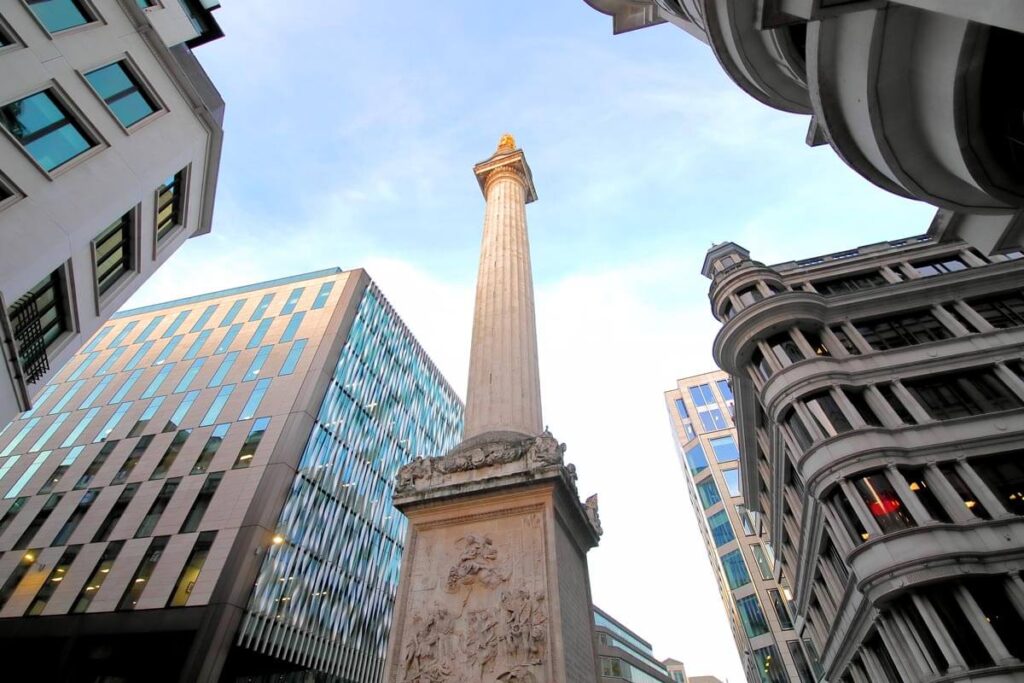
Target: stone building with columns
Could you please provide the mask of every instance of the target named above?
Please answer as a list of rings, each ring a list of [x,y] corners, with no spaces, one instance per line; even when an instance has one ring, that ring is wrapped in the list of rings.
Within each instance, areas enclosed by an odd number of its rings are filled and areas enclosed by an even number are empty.
[[[711,311],[723,325],[714,342],[715,361],[731,375],[746,505],[763,516],[778,559],[775,576],[793,588],[795,628],[822,680],[861,683],[980,680],[1009,681],[1024,678],[1024,402],[1024,263],[1019,252],[990,257],[969,243],[919,236],[771,266],[756,261],[740,246],[727,241],[709,250],[702,271],[711,281]]]
[[[1016,84],[1024,51],[1024,3],[1006,0],[584,0],[589,6],[612,17],[614,33],[670,22],[708,45],[730,79],[757,101],[779,110],[809,116],[807,145],[830,145],[843,161],[868,181],[894,194],[927,202],[939,209],[928,233],[941,240],[967,240],[987,254],[1019,249],[1024,241],[1024,95]]]

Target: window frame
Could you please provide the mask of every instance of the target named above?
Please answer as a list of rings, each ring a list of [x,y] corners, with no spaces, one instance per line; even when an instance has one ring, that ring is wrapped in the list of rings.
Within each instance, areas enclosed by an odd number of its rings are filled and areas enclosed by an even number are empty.
[[[2,172],[0,172],[0,189],[10,196],[4,197],[0,197],[0,211],[6,209],[25,197],[25,194]],[[1,55],[4,48],[0,48]]]
[[[164,185],[162,180],[153,192],[154,199],[153,218],[153,260],[157,258],[159,253],[175,240],[175,236],[184,231],[187,221],[190,202],[188,189],[190,185],[192,176],[192,164],[190,163],[171,174],[176,179],[180,178],[180,190],[178,195],[180,199],[179,215],[177,223],[166,230],[162,237],[159,234],[160,190]]]
[[[130,135],[167,113],[169,109],[152,84],[145,76],[129,53],[123,52],[112,59],[108,59],[84,70],[76,70],[76,72],[89,90],[97,99],[102,107],[106,110],[125,135]],[[89,74],[119,63],[128,77],[141,95],[152,106],[153,111],[130,125],[125,125],[120,119],[107,101],[88,78]]]
[[[141,271],[141,205],[136,205],[118,218],[116,223],[127,219],[129,224],[127,230],[129,242],[127,250],[130,256],[130,261],[122,274],[117,277],[104,291],[100,293],[99,270],[97,259],[98,253],[97,244],[107,231],[114,226],[114,222],[110,224],[90,242],[90,246],[94,300],[97,315],[101,315],[105,309],[110,307],[119,294],[132,282]]]
[[[19,139],[4,126],[0,124],[0,134],[4,135],[30,162],[33,166],[49,179],[53,180],[110,147],[110,143],[67,93],[56,79],[51,79],[38,86],[0,102],[1,108],[45,92],[49,94],[54,103],[65,112],[71,122],[78,125],[85,133],[85,138],[91,138],[91,146],[87,149],[49,170],[42,165]]]
[[[51,40],[58,36],[63,36],[74,32],[86,30],[107,24],[106,20],[91,0],[71,0],[81,6],[84,14],[88,15],[89,21],[82,24],[51,32],[31,8],[31,4],[26,0],[21,0],[21,4],[35,22],[47,36]]]

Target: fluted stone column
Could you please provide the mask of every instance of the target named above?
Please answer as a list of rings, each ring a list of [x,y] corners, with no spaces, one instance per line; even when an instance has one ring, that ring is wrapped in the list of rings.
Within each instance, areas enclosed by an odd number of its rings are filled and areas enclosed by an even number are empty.
[[[512,136],[504,136],[492,157],[474,167],[486,200],[483,235],[477,285],[463,441],[504,439],[538,435],[542,430],[541,405],[534,300],[525,205],[536,199],[531,173],[522,151],[516,148]]]

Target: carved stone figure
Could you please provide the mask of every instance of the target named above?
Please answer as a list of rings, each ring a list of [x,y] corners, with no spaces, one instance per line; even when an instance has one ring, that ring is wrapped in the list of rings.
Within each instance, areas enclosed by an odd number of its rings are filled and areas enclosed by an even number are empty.
[[[446,588],[447,592],[456,592],[460,586],[467,585],[477,582],[488,588],[494,588],[508,579],[509,572],[498,563],[498,553],[490,537],[473,534],[460,538],[458,544],[463,547],[457,564],[450,568]]]
[[[414,489],[417,481],[430,478],[432,470],[432,466],[433,460],[419,457],[399,469],[396,479],[396,493],[399,493]]]
[[[537,683],[537,679],[527,666],[517,666],[501,674],[496,679],[502,683]]]
[[[547,617],[544,605],[545,596],[541,593],[533,593],[523,589],[501,592],[501,608],[504,616],[505,644],[509,661],[528,666],[543,663],[546,640]]]
[[[601,526],[598,508],[598,495],[594,494],[588,498],[585,503],[585,509],[588,519],[599,535],[603,534],[603,530]]]
[[[449,680],[452,674],[453,639],[455,623],[455,619],[446,609],[435,607],[426,616],[414,615],[412,624],[413,632],[405,646],[403,683],[436,683]]]
[[[565,445],[558,442],[546,428],[543,433],[534,439],[529,447],[527,454],[528,464],[532,467],[539,467],[551,465],[559,465],[563,463],[563,455],[565,451]]]
[[[497,656],[500,639],[498,631],[498,620],[493,608],[472,611],[468,614],[464,638],[463,649],[467,661],[471,666],[481,677],[492,669]]]

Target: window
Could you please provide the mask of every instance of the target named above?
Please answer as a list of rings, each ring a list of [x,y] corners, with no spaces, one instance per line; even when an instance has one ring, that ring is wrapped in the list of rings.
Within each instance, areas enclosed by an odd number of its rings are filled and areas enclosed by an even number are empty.
[[[722,463],[735,461],[739,459],[739,454],[738,449],[732,436],[721,437],[710,439],[710,444],[712,448],[717,462]]]
[[[779,590],[775,589],[769,589],[768,594],[782,629],[788,630],[793,628],[793,624],[787,608]]]
[[[767,556],[763,548],[760,544],[754,544],[750,546],[760,574],[762,579],[771,580],[773,577],[772,565]]]
[[[287,315],[293,313],[297,304],[301,297],[304,290],[302,286],[291,291],[286,302],[279,315]]]
[[[696,485],[697,491],[702,503],[702,505],[705,510],[718,503],[721,502],[721,498],[713,478],[708,477]]]
[[[192,332],[198,332],[204,329],[204,328],[218,307],[218,304],[213,304],[206,307],[200,316],[189,331]]]
[[[978,577],[965,580],[967,590],[975,600],[983,613],[986,622],[990,624],[1012,656],[1019,660],[1024,658],[1024,639],[1020,638],[1024,630],[1024,620],[1013,605],[1013,601],[1006,589],[1005,580],[1001,577]]]
[[[230,424],[220,424],[215,427],[203,448],[190,474],[200,474],[206,472],[209,465],[219,448],[228,431]]]
[[[708,462],[699,442],[685,451],[685,455],[691,474],[696,475],[708,468]]]
[[[826,496],[826,499],[837,513],[851,539],[857,544],[861,543],[868,540],[870,536],[859,518],[856,514],[842,489],[837,485],[831,493]]]
[[[729,588],[734,590],[750,583],[750,577],[743,560],[741,551],[735,550],[721,557],[722,564]]]
[[[48,414],[52,415],[54,414],[61,413],[70,401],[85,384],[87,380],[79,380],[70,386],[64,396],[58,401],[54,405]],[[51,387],[55,387],[55,385],[51,385]]]
[[[183,357],[183,360],[192,360],[196,357],[211,334],[213,330],[203,330],[193,342],[188,349]]]
[[[279,372],[279,376],[291,375],[295,370],[302,353],[307,343],[307,339],[302,339],[294,342]]]
[[[292,315],[286,328],[282,334],[280,342],[287,342],[293,340],[304,318],[304,312],[299,312]]]
[[[243,383],[257,379],[273,347],[268,345],[260,348],[259,352],[254,357],[246,373],[243,378]]]
[[[966,616],[957,600],[955,588],[946,583],[940,583],[922,588],[921,592],[934,608],[943,624],[955,643],[957,649],[969,668],[977,668],[991,666],[993,662],[986,648],[971,623],[973,620]]]
[[[774,370],[770,363],[759,348],[755,348],[751,354],[750,364],[755,370],[759,379],[766,381],[772,376]]]
[[[190,435],[192,430],[186,429],[178,432],[169,444],[165,452],[158,463],[150,477],[151,480],[163,479],[167,474]]]
[[[89,23],[94,20],[84,6],[79,0],[26,0],[29,7],[48,32],[53,33]]]
[[[753,654],[756,667],[762,683],[788,683],[788,678],[785,672],[785,666],[775,645],[768,645],[768,646],[755,650]]]
[[[84,489],[90,484],[109,456],[116,448],[119,442],[117,441],[110,441],[105,443],[101,449],[85,471],[80,477],[73,488],[75,490]]]
[[[852,426],[829,391],[825,390],[803,397],[809,412],[816,421],[821,431],[827,436],[832,436],[852,431]]]
[[[130,358],[122,370],[123,371],[134,370],[153,346],[155,342],[153,341],[148,341],[140,345],[140,346]]]
[[[266,318],[261,320],[246,346],[247,349],[257,348],[262,342],[267,331],[273,322],[274,318]],[[304,315],[300,313],[295,315]]]
[[[176,335],[169,340],[154,361],[154,365],[161,365],[169,358],[184,335]]]
[[[0,519],[0,535],[4,532],[20,511],[24,505],[31,497],[22,497],[15,500]]]
[[[124,275],[135,269],[133,229],[133,211],[123,215],[103,232],[93,243],[96,284],[98,294],[102,296]]]
[[[137,325],[139,321],[130,321],[115,337],[108,348],[112,348],[122,346],[127,343],[125,340],[128,335],[132,332]]]
[[[143,330],[135,340],[136,344],[147,341],[149,337],[163,320],[165,316],[161,315],[151,319]]]
[[[223,382],[226,376],[231,369],[240,352],[238,351],[233,351],[224,356],[218,369],[212,377],[207,386],[208,388],[220,386]]]
[[[860,495],[872,516],[878,523],[883,533],[888,533],[917,526],[910,514],[906,509],[900,497],[891,485],[883,470],[873,473],[869,473],[853,480],[853,484]]]
[[[40,422],[41,418],[32,418],[26,422],[18,433],[6,447],[0,453],[0,457],[6,457],[14,450],[34,427]]]
[[[674,400],[674,404],[679,417],[683,420],[689,419],[689,415],[684,402],[682,398],[678,398]]]
[[[185,171],[183,169],[166,180],[157,189],[157,207],[156,238],[158,242],[166,237],[172,230],[183,223]]]
[[[233,466],[233,470],[248,467],[256,452],[270,422],[270,418],[261,418],[254,421],[246,438],[241,448],[238,456]]]
[[[800,683],[815,683],[816,679],[805,656],[798,640],[785,641],[795,665],[799,677]]]
[[[69,451],[50,477],[44,483],[37,493],[42,494],[46,494],[51,492],[54,486],[58,484],[68,469],[75,461],[80,453],[84,450],[84,446],[76,446]],[[0,534],[4,526],[0,523]]]
[[[997,377],[990,368],[976,368],[964,371],[905,380],[903,384],[935,420],[944,420],[1008,410],[1021,407],[1022,403]]]
[[[153,435],[146,435],[138,440],[127,458],[113,478],[111,482],[112,485],[120,484],[126,481],[145,452],[152,441]]]
[[[56,392],[58,385],[54,384],[49,384],[38,396],[33,402],[33,408],[21,414],[20,419],[27,419],[33,416],[44,403]],[[0,429],[0,436],[6,428],[6,426],[2,429]],[[51,410],[50,415],[55,413]]]
[[[793,439],[799,447],[805,450],[811,447],[814,442],[803,421],[793,408],[789,408],[782,415],[782,424],[785,425]]]
[[[37,452],[43,449],[48,441],[67,418],[70,413],[64,413],[57,416],[45,431],[39,437],[29,450],[29,453]]]
[[[868,426],[882,426],[881,421],[866,400],[866,393],[864,388],[850,387],[844,387],[842,390],[857,412]]]
[[[191,313],[191,309],[187,309],[179,312],[168,327],[163,333],[162,338],[169,338],[176,334],[179,328]]]
[[[196,531],[206,511],[210,504],[223,477],[223,472],[217,472],[209,475],[204,483],[178,533],[188,533]]]
[[[126,402],[119,405],[102,429],[98,433],[93,441],[94,443],[104,441],[116,428],[125,414],[130,410],[133,404],[132,402]]]
[[[861,351],[853,341],[842,326],[838,325],[829,328],[830,330],[848,354],[853,355],[860,355]]]
[[[270,293],[265,295],[262,297],[248,320],[252,322],[263,318],[267,309],[274,298],[274,294]]]
[[[14,498],[20,493],[42,465],[48,458],[53,451],[44,451],[38,455],[30,465],[21,475],[4,496],[5,499]]]
[[[168,602],[168,607],[186,605],[190,595],[200,574],[216,535],[216,531],[202,532],[198,537],[195,545],[179,577],[174,591]]]
[[[124,352],[125,348],[121,347],[113,350],[107,358],[95,372],[95,376],[101,376],[109,373],[113,366]]]
[[[161,536],[153,539],[128,585],[116,609],[121,610],[133,609],[137,604],[167,544],[169,536]]]
[[[245,303],[244,299],[234,301],[218,327],[225,327],[233,324],[237,315]]]
[[[788,332],[782,332],[766,339],[765,342],[783,367],[796,363],[805,359],[803,354],[792,337]]]
[[[21,558],[8,578],[0,589],[0,610],[4,607],[28,571],[33,565],[39,553],[39,549],[33,549],[25,553]]]
[[[816,281],[811,283],[817,291],[826,296],[839,295],[864,289],[868,289],[889,284],[879,271],[869,271],[869,272],[854,274],[832,279]]]
[[[319,309],[324,307],[334,286],[334,281],[323,283],[311,307],[313,309]]]
[[[740,482],[739,469],[730,469],[722,471],[722,472],[730,497],[737,497],[741,495],[741,487]]]
[[[745,307],[750,306],[762,300],[763,296],[759,289],[755,286],[751,286],[736,292],[736,295],[740,302]]]
[[[159,396],[152,399],[138,420],[128,433],[127,437],[132,437],[139,436],[146,428],[153,417],[160,408],[166,397]]]
[[[52,513],[63,497],[63,493],[53,493],[46,501],[43,506],[33,519],[17,541],[13,546],[14,550],[26,549],[40,528]]]
[[[96,146],[96,142],[81,123],[74,118],[51,88],[0,107],[0,123],[24,148],[35,161],[47,172],[54,170]]]
[[[181,480],[179,476],[179,478],[170,479],[165,482],[140,525],[135,534],[135,538],[140,538],[150,535],[156,526],[163,512],[166,508]]]
[[[153,98],[141,87],[137,78],[130,70],[125,61],[119,61],[84,74],[86,79],[122,125],[128,128],[154,113],[158,108]]]
[[[741,598],[736,601],[738,611],[746,633],[748,637],[752,638],[768,632],[769,630],[768,624],[758,601],[756,594]]]
[[[271,379],[265,378],[257,381],[239,416],[238,420],[246,420],[254,417],[259,408],[261,402],[271,383]]]
[[[139,369],[132,372],[121,387],[112,397],[108,404],[111,405],[122,402],[128,393],[133,387],[144,371],[143,369]]]
[[[36,594],[26,611],[24,616],[36,616],[42,613],[53,594],[60,585],[70,567],[73,563],[81,548],[80,544],[67,548]]]
[[[154,396],[166,378],[171,372],[176,364],[170,363],[163,366],[146,389],[141,395],[141,399],[150,398]]]
[[[886,350],[906,347],[950,338],[955,335],[938,320],[930,310],[900,312],[898,315],[855,321],[854,326],[874,350]]]
[[[978,458],[969,462],[971,466],[988,486],[1000,499],[1009,512],[1024,516],[1024,452],[1019,451]]]
[[[726,512],[722,510],[708,517],[708,522],[711,533],[717,548],[720,547],[734,540],[735,536]]]
[[[214,423],[217,419],[221,411],[234,390],[235,385],[225,385],[220,390],[201,421],[199,426],[208,426]]]
[[[71,613],[82,613],[86,611],[108,576],[124,544],[123,540],[109,543],[101,556],[90,577],[84,585],[71,609]]]
[[[735,508],[738,518],[740,519],[742,528],[745,536],[750,536],[755,534],[754,524],[751,518],[751,513],[749,513],[743,505],[736,505]]]
[[[994,327],[1001,329],[1024,326],[1024,293],[1018,292],[1006,292],[992,296],[965,300],[965,302]]]
[[[935,259],[910,264],[921,277],[927,277],[960,271],[968,268],[967,264],[960,258],[956,256],[948,256]]]
[[[195,360],[179,381],[172,393],[181,393],[187,390],[193,380],[205,363],[206,358],[200,358]]]
[[[102,489],[96,488],[87,490],[73,510],[71,514],[56,536],[50,544],[53,546],[60,546],[65,545],[91,506]]]
[[[33,384],[43,377],[50,368],[47,351],[62,335],[71,330],[68,301],[62,268],[58,268],[7,308],[7,314],[10,321],[23,373],[27,384]]]
[[[214,351],[214,355],[218,355],[227,352],[242,327],[241,323],[234,324],[228,329],[220,343]]]
[[[78,380],[84,372],[99,356],[99,352],[93,352],[86,355],[81,362],[71,374],[67,376],[66,381]]]
[[[89,410],[80,420],[74,429],[72,430],[61,444],[61,447],[69,447],[76,444],[75,443],[101,409],[98,407],[94,407]]]
[[[939,469],[963,501],[966,508],[979,518],[987,520],[992,518],[987,510],[977,498],[973,492],[957,471],[955,463],[948,462],[939,465]]]
[[[168,420],[163,429],[164,432],[172,432],[180,426],[184,420],[186,415],[199,395],[199,390],[188,392],[175,409],[174,412]]]
[[[99,542],[106,541],[116,525],[120,520],[128,506],[134,497],[139,485],[134,483],[126,485],[120,494],[101,524],[98,528],[92,540],[94,542]]]
[[[909,489],[915,495],[932,518],[938,521],[950,523],[952,519],[936,497],[928,485],[925,476],[925,467],[906,467],[900,468],[900,472],[907,481]]]

